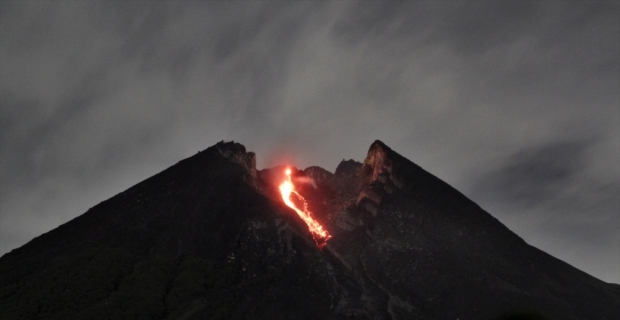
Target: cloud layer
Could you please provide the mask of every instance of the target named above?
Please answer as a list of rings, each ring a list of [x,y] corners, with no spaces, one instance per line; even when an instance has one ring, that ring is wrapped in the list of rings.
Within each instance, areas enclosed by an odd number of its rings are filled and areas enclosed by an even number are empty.
[[[620,92],[620,43],[619,6],[614,2],[579,3],[545,2],[292,2],[206,2],[0,2],[0,7],[0,253],[4,253],[85,212],[90,207],[222,139],[239,141],[257,153],[259,169],[287,162],[302,167],[319,165],[333,171],[342,158],[362,160],[371,142],[378,139],[462,191],[530,243],[605,281],[620,282]]]

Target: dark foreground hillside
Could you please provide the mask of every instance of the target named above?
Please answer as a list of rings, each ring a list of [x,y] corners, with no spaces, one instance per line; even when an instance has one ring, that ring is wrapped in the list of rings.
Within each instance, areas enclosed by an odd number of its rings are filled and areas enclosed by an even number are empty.
[[[535,319],[616,319],[620,313],[620,290],[618,285],[606,284],[531,246],[459,192],[379,142],[372,144],[365,162],[343,161],[333,174],[316,166],[293,172],[294,177],[311,177],[316,184],[297,184],[317,218],[334,237],[320,250],[302,220],[282,202],[276,185],[282,181],[284,167],[256,171],[254,155],[237,143],[220,143],[185,160],[94,207],[81,216],[37,238],[0,258],[0,319],[436,319],[507,319],[517,317]]]

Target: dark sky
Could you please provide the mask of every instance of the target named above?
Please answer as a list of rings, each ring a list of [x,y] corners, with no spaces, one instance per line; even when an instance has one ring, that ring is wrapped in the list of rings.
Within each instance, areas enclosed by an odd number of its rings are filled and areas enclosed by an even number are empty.
[[[0,255],[85,212],[89,208],[181,160],[222,140],[236,140],[257,153],[259,169],[288,161],[302,168],[315,164],[332,171],[343,158],[362,161],[370,144],[378,138],[396,151],[462,191],[531,244],[603,280],[620,284],[620,11],[618,2],[431,1],[399,2],[173,2],[0,1]]]

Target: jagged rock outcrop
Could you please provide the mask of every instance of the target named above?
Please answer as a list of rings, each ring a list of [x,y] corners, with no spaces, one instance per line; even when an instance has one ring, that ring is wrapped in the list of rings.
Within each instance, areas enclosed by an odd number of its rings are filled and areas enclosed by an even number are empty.
[[[400,163],[398,161],[394,162],[395,155],[392,150],[380,141],[376,140],[371,146],[369,150],[362,169],[365,175],[368,175],[369,183],[372,183],[377,181],[384,185],[385,189],[391,192],[394,187],[402,188],[404,184],[402,177],[398,175],[398,171]]]
[[[233,142],[235,141],[227,142],[222,141],[211,147],[218,151],[221,155],[230,160],[246,168],[253,177],[257,177],[256,160],[256,156],[254,152],[246,152],[245,146],[241,144]]]
[[[315,183],[322,184],[330,184],[332,180],[334,175],[330,172],[320,167],[316,166],[312,166],[303,170],[303,174],[308,177],[312,179]]]
[[[256,170],[255,155],[240,144],[221,142],[173,166],[88,210],[85,214],[41,236],[0,258],[0,319],[106,319],[127,318],[184,319],[497,319],[511,312],[551,319],[614,319],[620,312],[620,289],[600,281],[532,247],[459,192],[378,141],[374,141],[363,163],[344,159],[333,174],[317,166],[301,170],[291,167],[293,179],[317,220],[333,235],[325,247],[319,250],[303,221],[282,202],[277,186],[282,182],[284,167]]]

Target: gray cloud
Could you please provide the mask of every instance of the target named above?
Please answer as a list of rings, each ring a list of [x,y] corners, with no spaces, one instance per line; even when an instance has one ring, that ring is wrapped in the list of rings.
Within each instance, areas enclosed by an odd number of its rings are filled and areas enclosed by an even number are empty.
[[[370,142],[378,139],[464,192],[530,243],[606,281],[620,282],[619,240],[620,120],[619,6],[614,2],[418,2],[181,2],[2,2],[0,12],[0,252],[6,252],[82,213],[90,207],[178,161],[223,139],[240,141],[257,153],[260,168],[287,162],[303,167],[317,164],[333,171],[341,158],[363,159]]]
[[[495,171],[490,171],[484,176],[478,178],[473,192],[487,197],[494,198],[499,201],[508,203],[518,208],[524,209],[548,199],[552,199],[558,196],[566,186],[567,182],[576,175],[583,165],[583,158],[587,142],[581,141],[562,141],[555,143],[526,149],[519,152],[500,165],[503,165]]]

